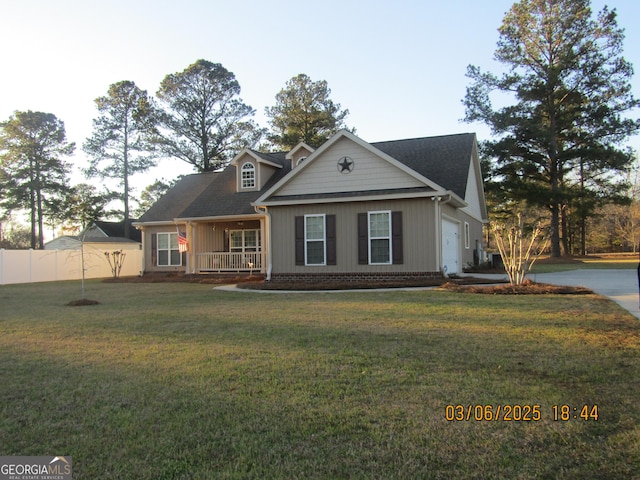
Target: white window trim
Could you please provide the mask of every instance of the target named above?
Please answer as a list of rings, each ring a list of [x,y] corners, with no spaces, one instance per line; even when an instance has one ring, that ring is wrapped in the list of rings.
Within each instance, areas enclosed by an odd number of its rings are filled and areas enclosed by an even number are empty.
[[[158,232],[156,240],[156,263],[158,267],[175,267],[182,266],[182,254],[179,250],[177,240],[177,232]],[[167,242],[168,248],[160,248],[160,243],[159,236],[161,235],[167,235],[168,237]],[[168,262],[166,264],[160,263],[160,251],[167,251],[167,258]],[[173,265],[171,262],[172,255],[170,254],[174,251],[178,252],[179,263]],[[175,235],[176,244],[176,248],[171,248],[171,240]]]
[[[326,228],[326,214],[309,214],[304,216],[304,252],[305,266],[326,266],[327,256]],[[307,239],[307,218],[314,218],[316,217],[322,217],[323,233],[323,239]],[[308,253],[307,248],[309,242],[322,242],[323,246],[323,263],[309,263],[308,258]]]
[[[369,257],[368,260],[370,265],[388,265],[392,264],[393,257],[392,238],[392,213],[389,209],[384,211],[372,211],[368,212],[367,223],[368,247],[368,253]],[[387,214],[389,223],[388,230],[388,236],[380,237],[371,237],[371,216],[376,214]],[[382,240],[387,238],[389,242],[389,249],[388,256],[389,260],[386,262],[372,262],[372,240]]]
[[[240,185],[241,189],[255,189],[257,184],[257,170],[255,165],[251,162],[246,162],[241,166],[240,173]],[[247,172],[253,172],[253,178],[246,178],[245,180],[244,173]],[[253,181],[251,185],[248,184],[249,181]],[[246,180],[247,184],[244,184]]]

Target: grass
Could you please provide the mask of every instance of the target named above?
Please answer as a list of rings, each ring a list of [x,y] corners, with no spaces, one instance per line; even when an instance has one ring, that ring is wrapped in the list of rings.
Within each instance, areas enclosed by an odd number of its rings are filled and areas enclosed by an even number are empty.
[[[0,286],[0,363],[3,372],[0,393],[0,455],[72,455],[75,478],[170,479],[227,479],[604,478],[638,478],[640,458],[640,323],[618,306],[598,296],[488,296],[439,291],[281,294],[213,291],[210,285],[184,283],[130,284],[88,283],[88,296],[100,301],[99,306],[65,307],[80,294],[77,282]],[[447,405],[540,405],[540,421],[447,421]],[[552,405],[598,405],[599,419],[554,421]]]
[[[637,269],[639,260],[637,255],[630,254],[620,255],[612,255],[593,256],[555,259],[549,258],[542,258],[533,265],[532,273],[550,273],[566,271],[578,269]]]

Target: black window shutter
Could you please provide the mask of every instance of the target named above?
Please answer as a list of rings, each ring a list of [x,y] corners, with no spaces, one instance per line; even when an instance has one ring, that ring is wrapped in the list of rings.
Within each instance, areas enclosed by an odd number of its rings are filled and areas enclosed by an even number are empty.
[[[368,218],[367,213],[358,213],[358,264],[368,264]]]
[[[325,219],[326,223],[326,250],[327,254],[326,265],[337,265],[336,238],[336,215],[326,215]]]
[[[396,211],[392,213],[392,264],[403,264],[403,243],[402,220],[402,211]]]
[[[295,216],[295,265],[305,265],[304,250],[304,216]]]
[[[151,234],[151,254],[152,264],[153,266],[157,266],[157,235],[158,234],[155,233]]]

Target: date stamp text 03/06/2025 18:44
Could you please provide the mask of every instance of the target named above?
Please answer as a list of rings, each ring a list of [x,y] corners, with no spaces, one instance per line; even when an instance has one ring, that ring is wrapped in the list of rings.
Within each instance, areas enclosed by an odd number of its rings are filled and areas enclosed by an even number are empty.
[[[599,417],[598,404],[589,405],[585,404],[577,406],[565,404],[553,405],[544,410],[541,405],[523,405],[515,404],[511,405],[469,404],[450,404],[445,406],[445,420],[450,421],[542,421],[546,414],[550,414],[553,421],[568,421],[572,420],[597,421]]]

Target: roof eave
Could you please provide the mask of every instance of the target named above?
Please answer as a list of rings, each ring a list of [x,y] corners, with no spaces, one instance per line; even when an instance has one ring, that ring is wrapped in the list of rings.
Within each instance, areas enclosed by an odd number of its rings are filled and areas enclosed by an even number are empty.
[[[391,193],[382,195],[376,194],[366,194],[366,192],[359,196],[355,197],[351,196],[319,198],[312,198],[306,199],[302,198],[279,200],[276,199],[262,202],[255,201],[251,204],[255,207],[290,206],[288,205],[342,203],[370,201],[405,199],[426,198],[449,197],[448,203],[457,208],[463,208],[468,204],[452,191],[431,191],[429,192],[411,192]]]
[[[175,218],[172,223],[203,222],[220,221],[231,221],[253,219],[259,219],[264,217],[264,215],[255,213],[253,214],[247,214],[225,215],[212,216],[200,217],[189,217]]]

